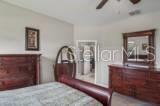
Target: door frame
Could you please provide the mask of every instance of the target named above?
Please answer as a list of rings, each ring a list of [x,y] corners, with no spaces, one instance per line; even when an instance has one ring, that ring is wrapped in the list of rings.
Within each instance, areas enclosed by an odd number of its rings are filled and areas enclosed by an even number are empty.
[[[94,82],[96,85],[97,81],[97,76],[98,67],[98,63],[97,59],[98,61],[97,57],[98,59],[97,53],[98,55],[98,45],[97,40],[76,40],[76,49],[79,49],[79,43],[82,43],[91,42],[95,43],[95,75]],[[79,72],[79,68],[78,70],[79,67],[79,64],[77,64],[76,68],[77,72]],[[78,55],[79,55],[79,54],[78,53]],[[76,61],[77,61],[77,60],[76,59]],[[77,74],[77,73],[76,72],[76,74]]]

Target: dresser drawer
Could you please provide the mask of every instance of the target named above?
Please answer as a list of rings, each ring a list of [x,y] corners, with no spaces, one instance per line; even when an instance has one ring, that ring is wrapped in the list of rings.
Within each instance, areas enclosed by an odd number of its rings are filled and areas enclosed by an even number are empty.
[[[151,80],[160,81],[160,71],[159,73],[153,72],[148,73],[150,74],[150,78]]]
[[[127,85],[133,85],[139,87],[144,86],[146,84],[146,80],[143,79],[143,80],[138,79],[134,78],[124,77],[123,83]]]
[[[120,80],[118,81],[122,80],[123,80],[122,73],[115,73],[117,74],[112,74],[111,78],[113,79],[111,80],[117,80],[115,81]]]
[[[36,73],[36,71],[35,66],[31,65],[22,66],[24,65],[22,65],[18,67],[16,66],[9,66],[8,64],[8,67],[0,66],[0,78],[10,77],[18,75],[24,76],[25,75],[35,75]]]
[[[27,62],[27,57],[1,57],[0,60],[1,65],[2,64],[7,64],[5,65],[12,64],[25,63]]]
[[[136,93],[135,88],[134,86],[124,85],[122,86],[118,86],[120,87],[114,86],[111,88],[116,92],[129,96],[135,96],[136,95],[135,91]]]
[[[118,68],[113,68],[111,71],[111,77],[114,79],[119,80],[117,79],[122,79],[122,74],[123,76],[122,70]]]
[[[146,79],[147,75],[147,73],[142,71],[134,70],[128,69],[130,70],[123,70],[123,73],[125,77],[127,77],[137,79]]]
[[[134,85],[124,84],[124,89],[123,94],[130,96],[134,96],[135,98],[136,92],[136,86]]]
[[[110,73],[111,76],[110,76],[112,80],[111,81],[111,86],[118,90],[117,88],[121,88],[123,85],[123,76],[122,78],[123,73],[122,73],[121,69],[117,68],[112,68],[110,71],[111,75]],[[122,91],[123,91],[123,90],[122,89]]]
[[[124,70],[123,73],[123,79],[125,84],[133,85],[138,86],[142,86],[146,84],[147,74],[145,72],[133,70]]]
[[[17,77],[15,78],[8,78],[0,79],[0,90],[7,90],[19,88],[30,86],[35,84],[34,83],[30,81],[34,80],[28,77],[24,78]]]
[[[121,68],[112,67],[111,69],[110,67],[110,71],[114,73],[121,73],[122,72]]]
[[[156,80],[158,81],[154,80],[149,80],[151,79],[147,80],[146,85],[148,87],[149,87],[154,90],[160,90],[160,81]]]
[[[147,101],[151,101],[156,103],[160,103],[160,91],[154,90],[152,88],[148,87],[143,87],[145,88],[137,88],[136,93],[136,97],[140,99],[146,100]]]
[[[0,55],[0,90],[6,90],[20,88],[29,86],[38,84],[39,82],[40,62],[40,55],[38,54],[14,54],[12,55]]]
[[[113,80],[112,81],[112,86],[119,87],[123,87],[123,82],[120,80],[121,81]]]

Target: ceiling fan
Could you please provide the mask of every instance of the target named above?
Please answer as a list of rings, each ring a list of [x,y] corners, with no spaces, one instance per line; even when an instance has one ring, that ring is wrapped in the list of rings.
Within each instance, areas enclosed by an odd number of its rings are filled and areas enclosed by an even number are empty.
[[[99,5],[98,5],[96,9],[100,9],[104,7],[103,6],[107,3],[108,0],[102,0]],[[140,2],[142,0],[128,0],[135,5],[136,4]],[[121,0],[117,0],[119,1]]]

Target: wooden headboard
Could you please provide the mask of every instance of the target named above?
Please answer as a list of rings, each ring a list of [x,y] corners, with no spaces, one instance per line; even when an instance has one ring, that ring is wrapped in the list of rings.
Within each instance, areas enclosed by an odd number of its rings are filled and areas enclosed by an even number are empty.
[[[40,65],[40,54],[1,54],[0,57],[0,91],[5,90],[15,89],[25,87],[34,85],[39,84],[40,78],[39,79]]]

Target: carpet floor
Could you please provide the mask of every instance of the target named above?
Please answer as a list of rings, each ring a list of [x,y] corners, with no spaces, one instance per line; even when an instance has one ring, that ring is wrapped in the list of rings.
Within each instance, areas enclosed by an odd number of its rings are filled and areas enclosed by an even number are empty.
[[[126,96],[116,93],[114,93],[112,99],[112,105],[110,106],[160,106],[160,105],[157,105],[145,102],[135,99],[131,97]]]

